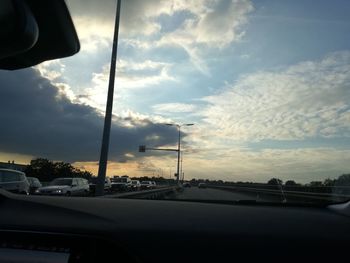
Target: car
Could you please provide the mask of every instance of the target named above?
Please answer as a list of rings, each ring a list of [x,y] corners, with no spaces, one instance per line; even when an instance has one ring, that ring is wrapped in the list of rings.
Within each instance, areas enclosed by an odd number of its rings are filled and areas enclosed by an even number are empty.
[[[90,180],[89,184],[89,188],[90,194],[94,195],[95,193],[97,181],[98,178],[96,177],[92,177]],[[108,193],[111,192],[112,184],[110,178],[106,177],[105,179],[104,188],[104,192]]]
[[[155,187],[156,189],[157,185],[155,181],[151,181],[151,182],[153,186],[154,189]]]
[[[38,178],[34,177],[27,177],[27,179],[30,185],[29,189],[29,193],[31,194],[35,194],[35,191],[41,187],[42,187],[42,185]]]
[[[141,184],[141,190],[149,190],[154,188],[154,187],[151,181],[142,181]]]
[[[115,177],[111,179],[112,183],[111,184],[111,190],[114,192],[122,192],[129,191],[130,189],[131,183],[131,179],[128,177]]]
[[[35,194],[46,195],[71,196],[84,196],[88,195],[89,191],[89,187],[88,180],[87,180],[83,178],[55,178],[49,185],[49,186],[42,187],[36,190]]]
[[[139,180],[131,180],[130,190],[133,191],[139,191],[141,188],[141,184]]]
[[[0,188],[4,189],[13,193],[23,194],[28,195],[30,190],[30,184],[25,174],[25,173],[16,170],[8,169],[0,169]]]
[[[183,187],[190,188],[191,186],[192,185],[188,182],[186,182],[182,184]]]
[[[199,183],[198,186],[198,188],[207,188],[207,187],[206,183]]]

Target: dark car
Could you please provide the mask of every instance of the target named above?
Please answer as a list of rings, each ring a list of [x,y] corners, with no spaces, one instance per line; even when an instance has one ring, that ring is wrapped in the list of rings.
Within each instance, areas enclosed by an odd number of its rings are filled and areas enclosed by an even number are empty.
[[[97,181],[98,178],[97,177],[93,177],[90,179],[89,186],[90,194],[95,194]],[[105,178],[104,191],[107,193],[111,192],[112,184],[110,178],[107,177]]]
[[[207,187],[206,183],[199,183],[198,186],[198,188],[207,188]]]
[[[35,194],[36,190],[40,188],[41,186],[42,188],[42,185],[38,178],[34,177],[27,177],[27,179],[30,185],[29,189],[29,193],[31,194]]]
[[[149,190],[154,188],[154,186],[151,181],[142,181],[141,184],[141,190]]]
[[[128,177],[116,177],[111,179],[111,182],[112,180],[111,188],[113,192],[122,192],[129,191],[130,189],[131,183],[131,179]]]
[[[187,182],[185,182],[184,184],[183,182],[183,187],[190,188],[191,186],[191,184]]]
[[[16,170],[6,169],[0,169],[0,188],[1,188],[8,191],[13,193],[24,194],[29,194],[29,191],[30,185],[26,177],[25,173]]]

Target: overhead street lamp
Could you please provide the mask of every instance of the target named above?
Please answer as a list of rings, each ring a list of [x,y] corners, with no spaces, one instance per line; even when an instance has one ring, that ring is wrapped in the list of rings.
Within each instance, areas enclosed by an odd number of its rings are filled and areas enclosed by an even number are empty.
[[[195,125],[193,123],[183,124],[171,124],[169,123],[164,125],[171,126],[176,126],[178,129],[178,147],[177,151],[178,153],[177,168],[177,172],[176,177],[177,184],[179,184],[180,168],[180,160],[181,142],[181,127],[187,126],[191,126]]]

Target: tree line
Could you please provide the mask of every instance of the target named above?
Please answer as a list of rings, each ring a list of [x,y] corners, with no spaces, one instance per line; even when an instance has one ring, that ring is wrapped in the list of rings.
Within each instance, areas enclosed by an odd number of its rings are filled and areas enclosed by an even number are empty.
[[[329,186],[327,187],[340,186],[350,186],[350,174],[344,174],[335,179],[332,179],[328,178],[322,181],[312,181],[309,183],[303,185],[303,186],[318,187],[322,187]],[[269,185],[283,185],[283,181],[281,179],[277,178],[272,178],[266,183]],[[284,184],[284,185],[289,186],[302,186],[302,184],[298,183],[297,183],[293,180],[287,180]]]
[[[316,187],[323,187],[328,186],[326,187],[341,186],[350,186],[350,174],[344,174],[335,179],[328,178],[322,181],[312,181],[308,183],[304,184],[298,183],[293,180],[288,180],[284,181],[278,178],[273,178],[269,179],[266,183],[258,183],[250,181],[235,181],[237,182],[229,181],[218,180],[200,179],[190,179],[191,184],[195,185],[199,183],[204,183],[216,185],[259,185],[264,186],[268,185],[273,186],[277,186],[281,185],[288,186],[293,186]]]
[[[50,160],[43,158],[39,158],[31,160],[30,164],[26,167],[25,172],[26,176],[30,177],[34,177],[38,178],[41,182],[48,182],[60,177],[81,177],[89,180],[93,176],[91,172],[81,170],[74,167],[69,163],[63,162],[54,162]]]

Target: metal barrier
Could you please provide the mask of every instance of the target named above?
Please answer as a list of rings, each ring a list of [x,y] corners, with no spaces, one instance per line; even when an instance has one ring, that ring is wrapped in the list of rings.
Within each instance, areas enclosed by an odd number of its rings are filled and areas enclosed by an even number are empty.
[[[288,201],[299,199],[297,200],[309,201],[334,202],[345,201],[350,199],[350,194],[325,193],[310,192],[300,191],[290,191],[283,189],[283,193],[281,190],[259,188],[240,186],[223,186],[209,185],[208,187],[222,190],[231,191],[245,192],[252,193],[267,195],[271,195],[277,197],[283,198],[284,196]]]
[[[157,189],[146,190],[140,191],[130,192],[120,193],[102,196],[105,198],[123,198],[144,199],[161,199],[168,195],[174,194],[179,190],[179,186],[169,186],[167,187],[161,187]]]

